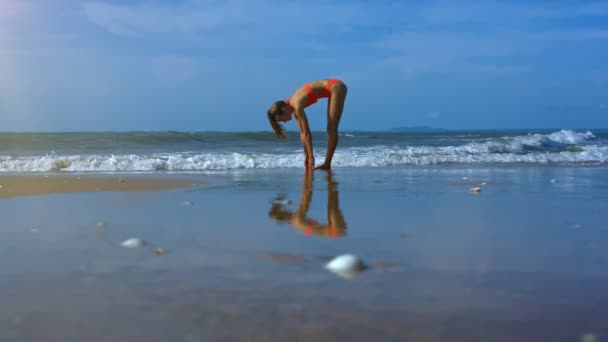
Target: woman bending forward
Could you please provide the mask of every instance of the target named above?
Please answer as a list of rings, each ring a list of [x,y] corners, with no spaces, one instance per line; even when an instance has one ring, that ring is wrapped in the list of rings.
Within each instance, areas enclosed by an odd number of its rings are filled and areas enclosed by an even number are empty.
[[[316,103],[319,98],[328,98],[327,109],[327,131],[328,137],[327,152],[324,163],[315,169],[329,170],[331,167],[331,163],[338,141],[338,126],[343,110],[348,87],[341,81],[336,79],[325,79],[311,82],[296,90],[290,98],[283,101],[278,101],[273,104],[267,112],[268,119],[274,131],[279,138],[286,139],[284,127],[278,122],[286,122],[291,120],[293,115],[297,120],[304,149],[306,168],[314,168],[315,164],[311,135],[310,130],[304,108]]]

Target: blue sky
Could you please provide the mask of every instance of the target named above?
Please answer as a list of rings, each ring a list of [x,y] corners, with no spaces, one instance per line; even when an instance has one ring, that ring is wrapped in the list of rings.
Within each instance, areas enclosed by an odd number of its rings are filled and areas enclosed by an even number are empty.
[[[286,0],[236,1],[150,1],[0,0],[0,131],[199,130],[244,131],[270,130],[264,113],[273,101],[289,97],[298,86],[319,78],[340,77],[350,88],[340,128],[346,130],[375,130],[401,126],[431,126],[455,129],[472,128],[608,128],[608,2],[586,1],[357,1],[292,1]],[[325,100],[307,109],[312,130],[325,130]],[[287,129],[298,129],[292,121]]]

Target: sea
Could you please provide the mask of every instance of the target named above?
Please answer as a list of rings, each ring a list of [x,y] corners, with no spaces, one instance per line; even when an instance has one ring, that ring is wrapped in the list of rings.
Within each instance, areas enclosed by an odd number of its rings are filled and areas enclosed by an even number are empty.
[[[90,172],[95,173],[192,173],[227,170],[303,168],[304,163],[302,146],[297,132],[289,132],[287,141],[278,140],[272,132],[167,132],[0,133],[0,173]],[[514,131],[452,131],[428,133],[420,132],[341,132],[339,138],[339,144],[332,164],[333,168],[396,168],[416,166],[443,166],[447,165],[492,167],[508,165],[529,166],[590,166],[605,167],[608,162],[608,130],[576,130],[564,129],[543,131],[528,130]],[[322,163],[326,152],[326,133],[317,131],[312,138],[317,164]]]

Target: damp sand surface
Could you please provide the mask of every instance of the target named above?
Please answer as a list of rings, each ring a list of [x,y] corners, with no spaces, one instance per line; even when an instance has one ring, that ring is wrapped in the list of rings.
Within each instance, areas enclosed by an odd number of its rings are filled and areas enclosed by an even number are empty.
[[[608,171],[602,168],[559,168],[390,168],[336,169],[331,178],[323,171],[308,179],[301,170],[234,171],[184,176],[178,182],[172,177],[120,176],[0,177],[1,193],[15,186],[37,183],[39,187],[0,198],[0,303],[0,341],[462,341],[575,341],[608,339],[608,225]],[[335,256],[347,253],[361,257],[370,268],[349,280],[327,271],[323,266]],[[139,248],[123,248],[120,243],[131,238],[141,238],[147,243]],[[480,193],[469,193],[470,187],[481,187]]]
[[[43,176],[37,175],[10,175],[8,176],[0,176],[0,198],[9,198],[13,197],[63,193],[86,192],[146,192],[167,190],[193,187],[201,185],[189,179],[176,177],[140,176],[108,176],[86,175],[47,175]]]

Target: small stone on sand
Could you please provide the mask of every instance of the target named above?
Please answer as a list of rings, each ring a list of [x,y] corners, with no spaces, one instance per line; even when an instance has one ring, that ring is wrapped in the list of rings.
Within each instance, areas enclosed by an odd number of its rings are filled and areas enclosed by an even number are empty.
[[[166,255],[164,254],[166,253],[164,249],[160,247],[159,247],[154,250],[155,255],[160,256]]]
[[[143,240],[139,238],[131,238],[126,240],[121,243],[121,246],[128,248],[137,248],[145,246],[147,243]]]

